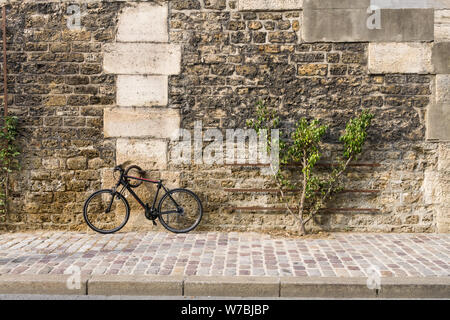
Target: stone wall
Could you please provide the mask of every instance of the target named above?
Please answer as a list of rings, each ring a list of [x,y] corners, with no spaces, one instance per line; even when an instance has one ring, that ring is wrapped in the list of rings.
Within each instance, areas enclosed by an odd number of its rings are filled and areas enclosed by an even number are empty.
[[[83,201],[90,192],[113,184],[111,169],[115,163],[132,160],[147,170],[150,176],[166,179],[169,185],[191,188],[202,197],[206,213],[200,228],[210,230],[257,230],[293,228],[293,218],[279,210],[273,184],[262,167],[251,165],[209,165],[200,163],[178,164],[171,158],[179,128],[193,129],[196,121],[202,121],[203,128],[244,128],[246,119],[253,117],[255,103],[261,98],[280,111],[283,127],[289,127],[301,116],[318,118],[331,126],[324,145],[326,163],[340,150],[337,139],[347,120],[365,107],[376,114],[366,151],[346,175],[346,190],[331,201],[312,225],[315,230],[350,231],[449,232],[449,125],[449,54],[450,4],[443,0],[423,7],[395,8],[387,1],[375,1],[382,11],[366,11],[374,1],[276,0],[184,0],[154,1],[8,1],[8,83],[10,112],[20,117],[23,148],[22,169],[11,177],[11,200],[8,214],[0,215],[0,229],[85,229],[81,213]],[[79,3],[81,11],[81,30],[68,29],[68,6]],[[134,209],[129,229],[154,228],[142,219],[143,213]],[[381,17],[381,29],[367,27],[368,19],[378,12]],[[153,190],[144,188],[140,194],[147,195]]]

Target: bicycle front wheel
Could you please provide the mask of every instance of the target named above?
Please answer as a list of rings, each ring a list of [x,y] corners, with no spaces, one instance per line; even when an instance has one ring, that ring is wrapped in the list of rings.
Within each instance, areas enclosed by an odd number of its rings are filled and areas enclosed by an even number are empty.
[[[159,220],[164,227],[168,230],[175,233],[185,233],[191,231],[200,223],[203,213],[203,208],[200,200],[196,194],[189,190],[185,189],[175,189],[166,193],[161,199],[158,206],[159,212]]]
[[[85,201],[83,213],[84,218],[89,227],[95,231],[103,234],[107,234],[116,232],[123,228],[127,222],[129,218],[130,209],[127,200],[119,193],[114,193],[112,190],[106,189],[105,190],[101,190],[94,193]]]

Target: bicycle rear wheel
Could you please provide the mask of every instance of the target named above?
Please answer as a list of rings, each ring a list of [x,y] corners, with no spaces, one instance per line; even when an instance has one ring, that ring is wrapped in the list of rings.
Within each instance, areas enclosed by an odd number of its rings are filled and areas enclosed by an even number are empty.
[[[119,193],[113,193],[113,190],[105,189],[93,193],[86,201],[84,205],[83,214],[85,220],[89,227],[95,231],[103,234],[107,234],[116,232],[123,228],[127,222],[129,218],[130,209],[127,200]]]
[[[165,194],[161,199],[158,206],[159,215],[158,218],[162,225],[168,230],[175,233],[185,233],[191,231],[200,223],[203,213],[203,208],[200,200],[196,194],[189,190],[185,189],[174,189]]]

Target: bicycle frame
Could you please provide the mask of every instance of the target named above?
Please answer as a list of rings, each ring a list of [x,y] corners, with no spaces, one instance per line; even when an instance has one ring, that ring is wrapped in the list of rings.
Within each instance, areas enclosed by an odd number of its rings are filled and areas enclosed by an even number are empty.
[[[118,193],[122,194],[125,189],[129,191],[136,201],[146,210],[151,209],[151,213],[156,211],[155,205],[158,198],[159,193],[162,187],[167,194],[170,191],[162,184],[162,180],[153,180],[137,177],[125,175],[122,171],[121,176],[118,182],[115,187],[116,191],[118,187],[123,186],[122,190]],[[155,184],[157,185],[157,188],[155,196],[153,200],[151,208],[140,199],[138,195],[134,192],[127,179],[132,179]],[[176,207],[179,208],[178,204],[169,193],[169,198],[173,201]],[[164,214],[175,213],[179,212],[173,210],[171,211],[164,212]],[[162,214],[158,210],[157,215]],[[112,201],[114,198],[113,196],[110,206],[112,205]]]

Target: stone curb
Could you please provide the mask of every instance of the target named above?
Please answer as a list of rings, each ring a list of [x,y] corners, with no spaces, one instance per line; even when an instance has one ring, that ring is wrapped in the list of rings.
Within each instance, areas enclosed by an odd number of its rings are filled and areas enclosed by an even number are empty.
[[[280,287],[280,281],[278,277],[266,277],[220,276],[191,276],[184,279],[184,296],[212,296],[257,297],[279,297]]]
[[[87,280],[88,295],[113,295],[152,296],[156,295],[163,296],[183,296],[183,276],[177,276],[129,275],[93,275]]]
[[[6,275],[0,275],[0,294],[40,294],[89,295],[100,295],[115,296],[119,295],[138,296],[203,296],[225,297],[308,298],[438,298],[450,299],[450,277],[404,278],[382,278],[380,291],[368,289],[365,278],[288,277],[222,276],[169,276],[147,275],[102,275],[82,276],[80,289],[68,289],[67,282],[69,275]]]
[[[81,276],[80,288],[69,289],[68,282],[70,275],[16,275],[8,274],[0,276],[0,294],[46,294],[69,295],[87,295],[87,284],[88,276]]]

